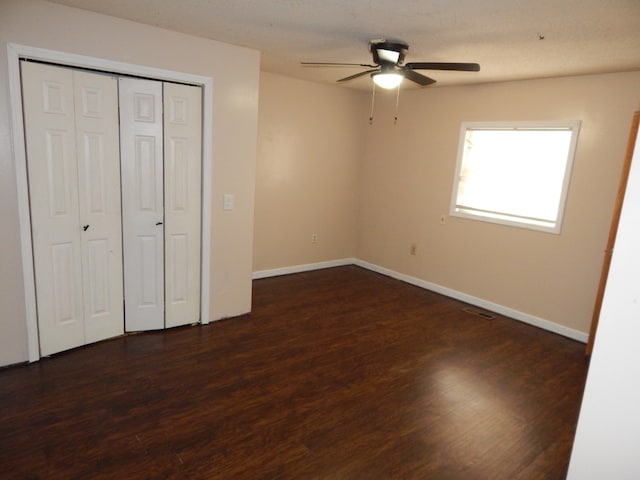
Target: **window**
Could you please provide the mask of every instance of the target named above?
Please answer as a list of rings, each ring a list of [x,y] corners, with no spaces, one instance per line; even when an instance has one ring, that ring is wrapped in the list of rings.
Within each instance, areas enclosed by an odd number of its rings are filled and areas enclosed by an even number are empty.
[[[462,123],[457,165],[452,198],[451,215],[466,218],[559,233],[579,128],[579,121],[534,123],[528,122],[494,123]]]

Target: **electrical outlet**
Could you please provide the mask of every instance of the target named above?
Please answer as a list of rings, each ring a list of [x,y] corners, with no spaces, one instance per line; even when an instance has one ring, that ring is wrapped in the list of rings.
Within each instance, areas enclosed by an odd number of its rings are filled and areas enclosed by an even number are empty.
[[[417,253],[417,245],[415,244],[411,244],[410,249],[410,255],[416,255]]]
[[[318,235],[319,234],[316,233],[312,234],[311,238],[311,242],[314,244],[318,242]]]

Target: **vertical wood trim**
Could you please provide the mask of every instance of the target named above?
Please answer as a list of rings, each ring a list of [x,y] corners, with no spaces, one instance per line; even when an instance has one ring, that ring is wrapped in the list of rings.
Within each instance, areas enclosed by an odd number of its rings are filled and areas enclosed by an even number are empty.
[[[10,100],[12,125],[14,162],[15,168],[22,265],[25,317],[27,336],[27,349],[29,362],[37,361],[40,357],[37,318],[34,266],[32,253],[31,218],[29,204],[27,167],[26,158],[26,149],[22,103],[22,91],[20,69],[20,48],[8,43],[7,48]]]
[[[637,134],[640,122],[640,111],[634,113],[627,148],[622,170],[608,238],[604,255],[602,269],[593,312],[588,341],[585,350],[586,355],[591,355],[593,348],[599,318],[614,247],[628,178],[636,142]]]
[[[201,292],[200,320],[202,324],[208,324],[210,320],[210,277],[211,255],[211,219],[212,213],[211,209],[212,201],[213,145],[212,135],[213,111],[213,82],[212,78],[206,78],[202,84],[203,89],[202,118],[202,176],[201,193],[202,199],[201,222],[201,233],[202,237],[201,246],[201,280],[200,284]]]

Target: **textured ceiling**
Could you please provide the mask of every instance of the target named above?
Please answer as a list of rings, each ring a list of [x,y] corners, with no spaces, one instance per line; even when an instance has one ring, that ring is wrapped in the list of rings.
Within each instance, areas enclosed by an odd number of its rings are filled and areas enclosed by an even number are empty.
[[[435,86],[595,73],[640,70],[640,0],[254,0],[50,0],[58,3],[262,51],[262,69],[299,78],[329,83],[362,70],[354,67],[301,67],[300,61],[370,63],[371,57],[367,47],[369,40],[382,38],[403,40],[410,45],[406,62],[430,61],[478,62],[482,72],[422,72],[439,81]],[[365,77],[343,85],[356,88],[370,88],[369,78]]]

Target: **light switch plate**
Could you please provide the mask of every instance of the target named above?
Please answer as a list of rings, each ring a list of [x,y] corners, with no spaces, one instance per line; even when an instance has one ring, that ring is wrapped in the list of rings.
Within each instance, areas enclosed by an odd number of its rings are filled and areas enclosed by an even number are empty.
[[[223,197],[223,209],[226,210],[233,210],[234,206],[234,195],[232,194],[224,194]]]

